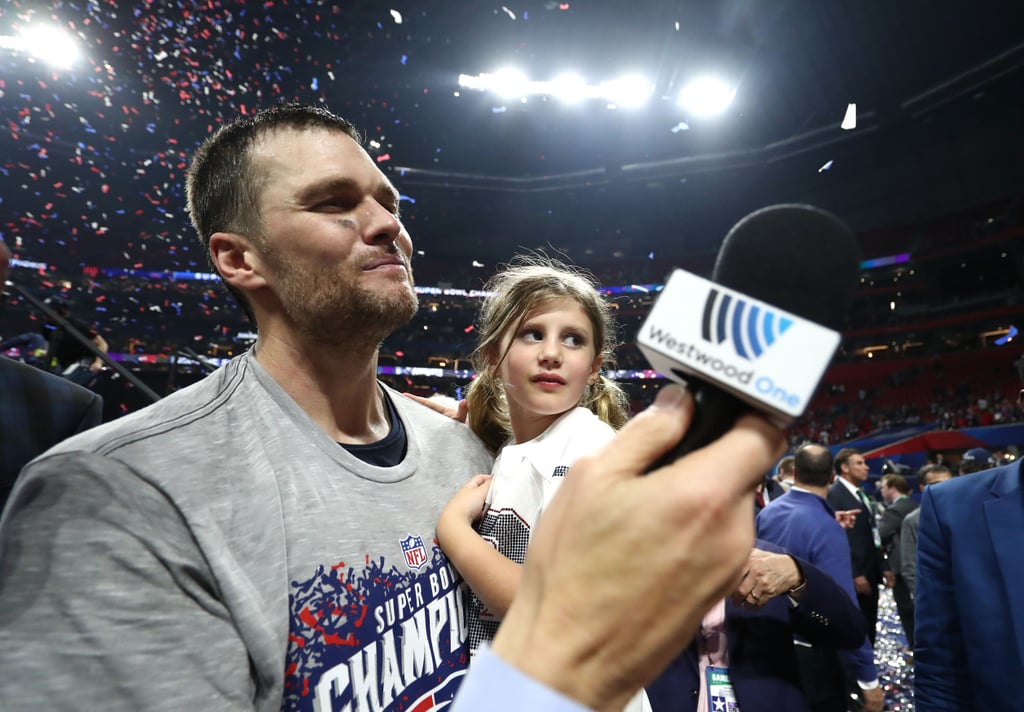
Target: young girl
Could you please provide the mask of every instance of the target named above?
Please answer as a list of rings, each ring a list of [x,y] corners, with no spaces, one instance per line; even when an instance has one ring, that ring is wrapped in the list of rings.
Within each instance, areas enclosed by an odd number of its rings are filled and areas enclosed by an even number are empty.
[[[492,639],[517,589],[531,531],[574,460],[606,443],[628,417],[625,393],[599,371],[613,359],[614,329],[608,307],[589,277],[555,261],[522,260],[495,275],[484,288],[494,293],[485,300],[478,318],[478,345],[472,357],[477,374],[467,393],[468,424],[490,449],[499,453],[490,476],[478,475],[459,491],[441,514],[437,530],[439,543],[471,588],[468,628],[471,651]],[[648,709],[631,704],[629,709]]]

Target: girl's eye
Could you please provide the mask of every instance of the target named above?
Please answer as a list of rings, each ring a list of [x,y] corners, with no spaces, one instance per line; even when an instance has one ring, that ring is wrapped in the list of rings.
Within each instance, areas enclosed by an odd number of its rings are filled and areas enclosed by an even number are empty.
[[[542,340],[542,336],[539,330],[533,329],[526,329],[521,333],[521,337],[524,341],[531,342],[536,342]]]

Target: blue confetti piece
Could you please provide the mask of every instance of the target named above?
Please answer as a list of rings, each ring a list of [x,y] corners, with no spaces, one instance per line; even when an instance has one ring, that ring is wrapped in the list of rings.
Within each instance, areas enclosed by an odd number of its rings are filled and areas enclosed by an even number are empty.
[[[504,113],[508,110],[505,106],[502,106],[498,107],[492,107],[492,113]]]
[[[400,202],[402,201],[406,201],[415,204],[416,200],[412,197],[400,194],[399,198]]]
[[[311,89],[315,91],[319,90],[318,89],[318,78],[314,77],[311,82]]]

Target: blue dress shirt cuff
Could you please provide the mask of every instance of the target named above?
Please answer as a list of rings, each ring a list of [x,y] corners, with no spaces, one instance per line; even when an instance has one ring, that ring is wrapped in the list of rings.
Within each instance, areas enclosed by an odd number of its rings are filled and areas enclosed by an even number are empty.
[[[492,712],[519,712],[523,710],[538,712],[590,712],[588,708],[538,682],[507,663],[486,647],[481,647],[473,658],[469,671],[460,688],[451,712],[478,712],[483,709]]]

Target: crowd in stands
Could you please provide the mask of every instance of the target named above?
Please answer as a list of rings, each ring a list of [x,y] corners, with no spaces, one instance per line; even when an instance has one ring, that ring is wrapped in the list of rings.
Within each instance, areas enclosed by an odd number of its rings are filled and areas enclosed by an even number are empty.
[[[1024,323],[1019,285],[1024,281],[1024,254],[1017,246],[1022,230],[1018,201],[947,217],[914,230],[895,228],[862,234],[866,254],[912,249],[912,261],[863,269],[861,283],[843,329],[845,341],[816,398],[790,431],[793,444],[806,440],[830,445],[888,429],[927,423],[950,429],[1024,421],[1017,399],[1020,378],[1014,372],[1015,359],[1022,358],[1018,339],[997,347],[995,338],[1015,322]],[[255,330],[219,282],[190,273],[118,272],[96,267],[74,269],[20,265],[16,259],[10,278],[39,299],[71,305],[72,314],[104,337],[112,354],[167,357],[189,351],[212,358],[230,358],[251,345]],[[475,323],[482,285],[499,265],[425,258],[416,260],[417,283],[423,288],[417,317],[383,342],[381,366],[442,368],[444,377],[402,374],[393,376],[398,387],[457,395],[468,382],[468,357],[475,341]],[[644,372],[650,367],[635,345],[637,332],[657,296],[657,288],[676,265],[703,275],[711,271],[713,255],[690,255],[675,264],[665,258],[605,259],[586,265],[606,288],[619,328],[617,367],[622,372]],[[47,318],[14,292],[8,297],[0,339],[40,331]],[[659,383],[646,379],[624,380],[634,412],[651,403]],[[39,354],[11,353],[27,361]],[[174,386],[188,383],[187,373]]]

